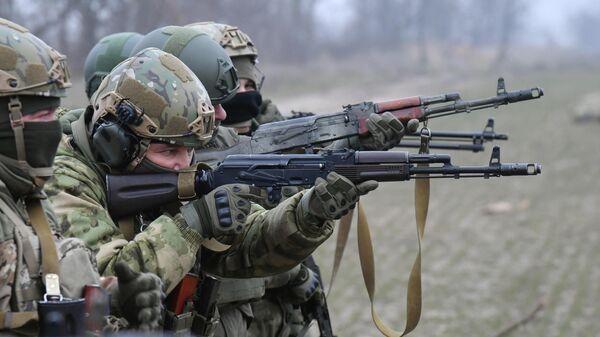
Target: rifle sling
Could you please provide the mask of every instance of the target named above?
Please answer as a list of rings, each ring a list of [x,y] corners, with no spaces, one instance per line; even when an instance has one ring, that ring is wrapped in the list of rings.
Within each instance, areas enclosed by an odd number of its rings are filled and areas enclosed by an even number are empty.
[[[28,199],[26,202],[27,211],[30,217],[31,224],[39,239],[42,258],[42,272],[44,276],[49,273],[59,275],[59,269],[57,250],[53,235],[50,230],[50,226],[42,207],[39,199]]]
[[[8,330],[21,328],[30,322],[38,320],[38,316],[36,311],[15,312],[5,311],[0,311],[0,330]]]
[[[58,255],[54,238],[47,219],[42,207],[39,199],[28,199],[26,202],[27,213],[29,214],[31,224],[38,237],[40,244],[42,263],[42,271],[43,275],[50,274],[59,274]],[[7,311],[0,311],[0,330],[5,329],[15,329],[23,327],[32,321],[36,321],[38,316],[36,311],[13,312]],[[4,201],[0,199],[0,205],[7,216],[13,221],[22,222],[21,218],[15,213],[8,206]]]
[[[371,304],[371,313],[373,321],[376,326],[385,336],[390,337],[404,336],[413,330],[418,323],[420,317],[421,307],[421,277],[420,240],[419,241],[419,251],[412,268],[409,278],[407,293],[407,304],[406,325],[403,332],[397,331],[387,326],[382,320],[375,309],[374,303],[375,299],[375,267],[373,249],[368,222],[362,205],[359,202],[358,209],[358,221],[357,225],[359,256],[365,285],[368,293]]]
[[[343,255],[347,242],[353,218],[354,210],[350,210],[350,212],[341,218],[338,223],[338,231],[335,250],[332,272],[329,285],[326,296],[328,297],[332,289]]]
[[[411,332],[417,326],[420,319],[422,300],[421,273],[421,242],[424,236],[424,232],[428,210],[430,190],[430,179],[415,179],[415,214],[417,231],[418,251],[410,273],[407,289],[407,303],[406,324],[403,332],[394,330],[387,326],[381,319],[376,311],[374,306],[375,286],[375,266],[373,250],[367,218],[360,201],[358,205],[358,222],[357,226],[358,236],[359,254],[364,281],[366,286],[371,304],[371,310],[372,318],[377,328],[387,337],[398,336],[404,336]],[[429,153],[429,147],[430,133],[428,137],[422,133],[420,153]],[[419,165],[428,166],[428,164],[417,164]]]
[[[126,240],[129,241],[133,240],[135,236],[135,220],[134,216],[129,216],[118,219],[117,222],[119,229],[123,235]]]

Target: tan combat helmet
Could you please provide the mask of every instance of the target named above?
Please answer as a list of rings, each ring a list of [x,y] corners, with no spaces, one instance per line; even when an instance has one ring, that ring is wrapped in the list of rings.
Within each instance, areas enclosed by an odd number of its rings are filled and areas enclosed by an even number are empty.
[[[112,167],[133,169],[142,161],[147,147],[152,140],[191,147],[199,147],[211,139],[214,127],[214,110],[207,92],[201,82],[187,66],[173,55],[154,48],[147,48],[116,66],[102,81],[93,99],[94,113],[92,119],[92,143],[103,161]],[[123,152],[124,145],[128,150]]]
[[[257,49],[249,36],[237,27],[225,24],[212,22],[199,22],[186,25],[196,29],[208,35],[214,40],[218,42],[226,51],[231,58],[238,74],[238,77],[252,80],[256,85],[258,90],[260,90],[264,81],[264,74],[257,68],[258,60],[258,53]]]

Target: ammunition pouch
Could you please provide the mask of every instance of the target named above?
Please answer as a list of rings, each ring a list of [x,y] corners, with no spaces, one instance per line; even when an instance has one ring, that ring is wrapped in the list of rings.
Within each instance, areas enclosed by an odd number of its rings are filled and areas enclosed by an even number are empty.
[[[220,321],[220,317],[217,309],[212,317],[206,317],[196,312],[194,312],[191,331],[197,336],[204,337],[213,336],[217,326]]]
[[[264,296],[266,287],[264,278],[252,278],[244,279],[222,278],[220,288],[218,304],[221,306],[225,304],[240,303],[246,303],[260,299]]]

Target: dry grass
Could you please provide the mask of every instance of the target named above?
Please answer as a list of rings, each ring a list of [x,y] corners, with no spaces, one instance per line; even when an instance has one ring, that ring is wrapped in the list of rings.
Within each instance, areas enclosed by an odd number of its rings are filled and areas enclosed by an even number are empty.
[[[526,315],[544,298],[545,308],[535,319],[513,332],[510,336],[599,336],[600,329],[600,257],[600,123],[573,124],[573,107],[587,94],[600,90],[599,67],[580,69],[565,61],[566,70],[552,70],[553,64],[539,62],[529,67],[540,70],[523,72],[520,66],[510,67],[501,72],[483,72],[486,63],[476,64],[479,55],[467,57],[450,72],[431,69],[424,73],[404,67],[390,68],[376,62],[363,60],[360,71],[347,65],[310,67],[306,69],[264,69],[267,74],[280,73],[268,79],[266,92],[283,110],[337,111],[342,105],[367,100],[383,100],[414,95],[431,95],[458,90],[465,99],[492,96],[495,92],[495,82],[498,75],[506,76],[508,90],[542,85],[546,94],[543,99],[485,111],[433,120],[429,127],[446,130],[480,130],[489,116],[496,117],[497,131],[509,133],[510,141],[501,143],[503,162],[534,161],[543,163],[543,175],[532,177],[501,178],[486,180],[437,180],[432,183],[431,203],[423,250],[423,311],[421,322],[412,336],[467,336],[490,337]],[[377,308],[385,321],[399,329],[404,325],[407,274],[416,254],[416,236],[413,206],[413,183],[385,183],[364,200],[370,219],[376,255],[377,279]],[[339,337],[380,335],[371,321],[367,295],[362,282],[356,247],[356,235],[353,230],[337,282],[329,300],[334,329]],[[316,252],[325,278],[328,281],[335,242],[333,238]],[[455,164],[486,164],[490,150],[484,154],[452,153]],[[78,107],[85,103],[82,89],[79,85],[72,89],[65,106]],[[513,210],[494,214],[485,211],[499,201]]]
[[[501,144],[503,162],[542,162],[543,174],[535,177],[509,177],[486,180],[437,180],[433,182],[430,210],[423,249],[423,275],[424,301],[421,322],[412,336],[492,336],[532,311],[542,298],[545,302],[544,310],[533,320],[513,332],[511,336],[594,336],[600,334],[600,265],[596,259],[600,258],[600,179],[600,124],[573,124],[573,107],[582,96],[600,89],[598,68],[582,70],[551,70],[506,75],[508,90],[541,85],[547,94],[543,99],[465,115],[434,120],[429,124],[433,129],[480,130],[489,116],[496,117],[497,131],[509,133],[510,140]],[[370,216],[377,265],[377,307],[384,320],[399,329],[404,325],[406,281],[416,252],[416,237],[413,206],[413,183],[386,183],[364,200]],[[323,93],[290,95],[283,90],[273,99],[285,111],[292,108],[316,111],[332,111],[344,104],[370,99],[387,99],[415,94],[432,95],[449,91],[460,91],[465,99],[494,95],[496,77],[489,75],[460,79],[452,75],[419,77],[414,80],[363,87],[345,83]],[[376,336],[380,334],[371,322],[367,297],[362,281],[356,246],[356,235],[352,232],[340,273],[329,301],[335,331],[340,336]],[[335,242],[333,238],[316,252],[325,277],[328,280]],[[486,164],[490,150],[485,154],[453,153],[454,164]],[[504,202],[499,212],[491,214],[486,209],[498,202]]]

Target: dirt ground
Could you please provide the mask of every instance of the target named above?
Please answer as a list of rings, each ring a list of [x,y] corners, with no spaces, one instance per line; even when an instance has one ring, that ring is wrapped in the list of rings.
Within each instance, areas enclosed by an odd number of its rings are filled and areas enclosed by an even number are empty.
[[[544,307],[532,320],[513,331],[509,336],[600,336],[600,220],[600,123],[573,123],[574,107],[582,97],[600,89],[599,68],[581,70],[550,70],[506,75],[507,90],[539,86],[544,88],[545,96],[539,100],[433,120],[429,125],[433,130],[482,130],[488,117],[495,117],[497,132],[509,133],[510,141],[496,142],[501,148],[503,162],[538,162],[543,164],[542,174],[534,177],[506,177],[489,179],[437,180],[432,182],[431,202],[423,249],[423,309],[421,321],[412,336],[495,336],[505,328],[527,316],[542,302]],[[383,184],[363,200],[370,220],[376,258],[377,281],[376,308],[384,320],[397,329],[404,327],[407,279],[417,248],[413,203],[414,182]],[[273,90],[272,98],[283,110],[336,111],[341,105],[366,100],[382,100],[415,95],[430,95],[459,91],[466,100],[495,95],[495,74],[457,79],[451,76],[425,77],[415,81],[375,86],[346,85],[317,93],[297,92],[292,95],[282,89]],[[339,336],[380,336],[371,320],[368,299],[362,280],[356,245],[356,232],[352,231],[337,281],[328,300],[335,333]],[[486,151],[482,154],[452,152],[454,164],[485,165],[489,159],[492,145],[486,144]],[[326,282],[329,278],[335,242],[334,237],[315,253]]]

